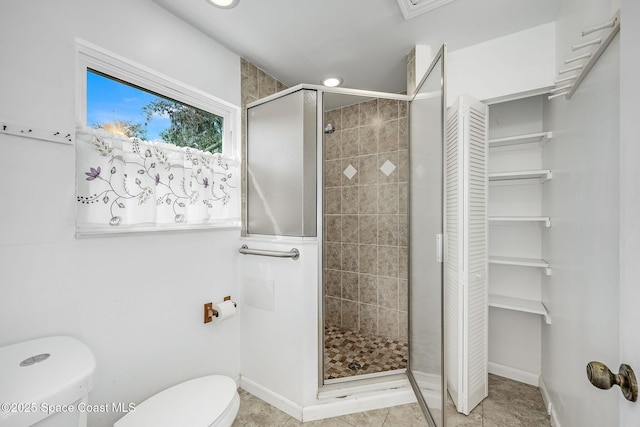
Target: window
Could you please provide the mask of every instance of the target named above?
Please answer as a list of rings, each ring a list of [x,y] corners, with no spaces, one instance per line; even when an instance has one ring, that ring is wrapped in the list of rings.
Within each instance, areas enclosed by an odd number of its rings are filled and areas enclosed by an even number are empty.
[[[162,136],[156,125],[164,125],[167,133],[177,141],[182,140],[179,145],[190,146],[214,153],[220,153],[227,158],[239,158],[239,132],[235,132],[239,127],[239,107],[138,64],[81,40],[77,40],[79,62],[77,99],[79,124],[93,127],[97,124],[107,124],[124,120],[132,120],[131,111],[120,107],[122,116],[118,117],[116,109],[91,103],[96,99],[94,91],[100,84],[109,85],[111,90],[133,93],[143,101],[137,105],[138,109],[155,100],[160,104],[155,106],[158,112],[153,114],[152,123],[146,123],[146,135],[149,140],[162,140]],[[203,141],[211,141],[214,137],[220,139],[216,147],[207,149],[210,144],[205,144],[199,147],[190,144],[203,144]],[[137,123],[141,125],[141,130],[145,130],[146,117],[144,112],[138,112]],[[206,138],[196,139],[194,135],[205,130],[209,132]],[[164,105],[174,113],[173,126],[170,113],[160,113]],[[197,128],[210,119],[211,126],[204,128]],[[187,132],[180,138],[176,136],[182,132]],[[131,97],[125,96],[120,99],[126,101]],[[164,142],[176,143],[172,140]],[[119,107],[127,106],[121,103]],[[190,120],[183,121],[185,117]]]
[[[237,125],[240,108],[92,45],[78,40],[78,124],[76,132],[76,235],[87,235],[118,232],[129,232],[221,227],[238,227],[240,217],[239,158],[233,130]]]
[[[144,140],[155,141],[159,140],[179,146],[189,147],[212,153],[221,153],[224,124],[224,117],[199,109],[178,101],[162,96],[94,70],[87,68],[87,113],[87,125],[96,128],[101,128],[130,137],[137,137]]]

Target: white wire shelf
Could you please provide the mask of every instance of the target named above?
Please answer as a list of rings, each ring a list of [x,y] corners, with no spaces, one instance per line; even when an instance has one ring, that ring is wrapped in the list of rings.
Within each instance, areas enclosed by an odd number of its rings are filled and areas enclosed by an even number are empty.
[[[536,143],[540,145],[540,146],[544,146],[548,140],[552,138],[552,132],[539,132],[537,133],[525,134],[506,137],[489,139],[488,143],[490,148],[519,145],[529,144]]]
[[[546,216],[491,216],[487,219],[489,219],[490,223],[517,224],[527,222],[541,223],[543,225],[548,228],[551,227],[551,221],[550,217]]]
[[[534,314],[543,316],[547,324],[551,324],[551,317],[543,303],[539,301],[535,301],[490,294],[489,297],[489,306],[491,307]]]
[[[542,170],[515,171],[507,172],[502,172],[490,173],[488,176],[490,182],[503,181],[517,180],[532,179],[537,179],[541,183],[546,181],[552,179],[552,174],[551,170],[546,169]]]
[[[488,260],[489,264],[504,265],[514,266],[531,267],[539,268],[543,269],[544,273],[550,277],[551,273],[550,264],[546,261],[542,259],[522,258],[515,257],[493,256],[489,256]]]
[[[609,45],[620,31],[621,22],[620,17],[620,10],[617,10],[612,19],[608,22],[582,32],[583,37],[604,29],[611,28],[611,29],[607,35],[602,35],[603,39],[593,54],[589,56],[588,61],[580,67],[579,73],[567,92],[561,92],[557,95],[566,94],[566,99],[570,99],[586,76]]]

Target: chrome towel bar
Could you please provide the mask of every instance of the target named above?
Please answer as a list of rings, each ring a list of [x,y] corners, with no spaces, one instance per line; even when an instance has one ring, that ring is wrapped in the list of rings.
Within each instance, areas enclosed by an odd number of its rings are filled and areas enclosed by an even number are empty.
[[[251,249],[244,243],[239,250],[240,253],[246,255],[254,255],[274,257],[283,258],[290,258],[294,260],[298,259],[300,255],[298,249],[294,248],[287,252],[285,251],[277,251],[257,249]]]

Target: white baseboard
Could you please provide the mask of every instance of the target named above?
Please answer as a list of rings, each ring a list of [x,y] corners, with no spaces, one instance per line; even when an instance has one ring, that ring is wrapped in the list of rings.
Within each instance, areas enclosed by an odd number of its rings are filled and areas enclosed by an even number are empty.
[[[561,427],[561,425],[557,418],[557,414],[554,407],[547,389],[542,377],[540,377],[539,384],[539,388],[541,392],[542,396],[547,412],[550,416],[551,426],[554,427]]]
[[[559,421],[558,420],[556,411],[555,413],[555,408],[552,407],[551,413],[550,414],[550,418],[551,426],[554,427],[561,427],[561,425]]]
[[[541,392],[544,403],[548,414],[551,414],[551,411],[552,405],[548,391],[542,378],[541,376],[539,382],[538,386]]]
[[[493,374],[531,385],[538,387],[540,379],[540,375],[521,370],[492,362],[488,362],[488,372]]]
[[[245,376],[241,376],[240,383],[240,387],[246,391],[277,408],[300,421],[303,419],[303,407],[300,405],[270,390]]]
[[[365,411],[412,403],[417,401],[414,393],[406,378],[403,385],[392,383],[393,388],[381,390],[351,393],[347,392],[347,396],[323,398],[310,405],[302,406],[270,390],[243,375],[240,380],[240,385],[243,389],[300,421],[311,421],[340,416]]]

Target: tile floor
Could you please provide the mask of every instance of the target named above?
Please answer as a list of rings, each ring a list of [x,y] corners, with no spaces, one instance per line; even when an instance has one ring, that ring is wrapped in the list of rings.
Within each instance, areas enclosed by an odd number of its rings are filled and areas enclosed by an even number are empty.
[[[450,403],[447,409],[447,427],[550,427],[550,423],[538,388],[493,375],[489,375],[489,396],[467,416],[458,414]],[[375,410],[305,423],[301,422],[243,390],[239,390],[241,401],[239,413],[233,425],[234,427],[293,426],[351,427],[355,426],[392,427],[424,427],[428,425],[417,403]]]
[[[552,427],[540,392],[537,387],[532,386],[494,375],[489,374],[489,396],[467,416],[457,413],[450,400],[447,409],[447,427]]]
[[[325,379],[333,379],[362,374],[366,374],[407,368],[408,343],[377,336],[373,336],[334,326],[328,324],[325,328]],[[351,362],[357,362],[358,366],[349,368]]]
[[[287,427],[299,426],[310,427],[339,427],[370,426],[429,427],[417,403],[369,411],[337,417],[303,423],[261,400],[243,390],[239,390],[241,401],[240,409],[237,417],[232,427],[274,427],[278,426]]]

